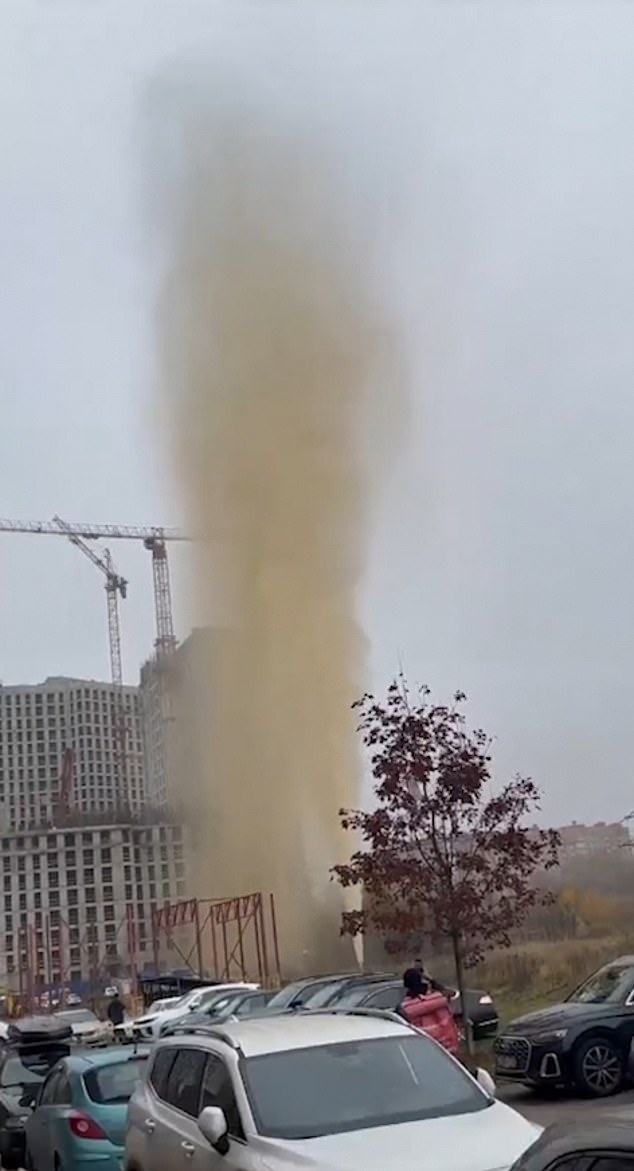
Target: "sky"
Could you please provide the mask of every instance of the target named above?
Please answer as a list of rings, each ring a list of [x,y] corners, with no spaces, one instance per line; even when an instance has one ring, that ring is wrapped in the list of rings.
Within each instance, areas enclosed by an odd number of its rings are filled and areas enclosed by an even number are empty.
[[[360,606],[373,651],[368,684],[381,690],[401,664],[411,680],[428,683],[439,700],[461,687],[470,695],[470,717],[493,735],[499,773],[530,773],[544,791],[544,817],[554,822],[619,818],[634,806],[630,753],[631,667],[634,660],[634,460],[634,216],[632,44],[634,9],[630,4],[443,0],[435,4],[265,3],[109,0],[5,0],[0,7],[0,515],[8,518],[81,520],[122,524],[187,524],[171,472],[157,386],[155,309],[162,263],[153,220],[149,127],[160,115],[155,95],[173,77],[213,80],[312,133],[326,136],[383,267],[385,298],[400,327],[413,389],[405,436],[381,495]],[[63,539],[0,534],[0,678],[4,683],[37,682],[50,673],[107,678],[106,606],[98,571]],[[134,682],[154,639],[149,555],[134,545],[115,544],[112,554],[131,587],[122,616],[126,678]],[[182,638],[192,620],[184,552],[175,549],[172,562],[177,628]]]

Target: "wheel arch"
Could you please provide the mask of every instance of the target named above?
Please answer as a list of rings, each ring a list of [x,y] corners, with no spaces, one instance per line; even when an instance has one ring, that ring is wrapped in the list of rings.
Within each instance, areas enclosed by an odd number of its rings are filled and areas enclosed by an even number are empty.
[[[595,1038],[609,1041],[619,1048],[625,1056],[629,1050],[629,1045],[616,1029],[606,1025],[597,1024],[597,1025],[592,1024],[580,1030],[571,1041],[570,1046],[570,1052],[571,1054],[578,1050],[581,1045]]]

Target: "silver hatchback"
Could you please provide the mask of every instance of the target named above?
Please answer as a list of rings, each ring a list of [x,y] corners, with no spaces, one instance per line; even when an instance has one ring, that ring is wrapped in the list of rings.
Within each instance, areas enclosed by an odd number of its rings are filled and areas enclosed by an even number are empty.
[[[125,1171],[263,1171],[285,1171],[298,1164],[322,1171],[344,1166],[351,1171],[382,1171],[391,1166],[407,1171],[487,1171],[506,1168],[533,1142],[539,1130],[506,1106],[495,1101],[481,1077],[481,1085],[439,1045],[397,1017],[356,1012],[270,1014],[200,1029],[188,1027],[156,1044],[148,1063],[147,1075],[129,1100]]]

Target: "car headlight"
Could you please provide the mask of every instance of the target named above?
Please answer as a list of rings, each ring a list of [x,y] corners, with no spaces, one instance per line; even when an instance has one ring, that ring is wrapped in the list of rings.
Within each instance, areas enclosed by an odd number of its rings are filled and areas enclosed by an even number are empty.
[[[484,1005],[491,1005],[493,1002],[491,996],[487,994],[485,994],[479,997],[479,1004]]]
[[[567,1034],[568,1029],[562,1028],[563,1029],[548,1030],[534,1035],[532,1039],[534,1042],[541,1043],[548,1043],[563,1040]]]

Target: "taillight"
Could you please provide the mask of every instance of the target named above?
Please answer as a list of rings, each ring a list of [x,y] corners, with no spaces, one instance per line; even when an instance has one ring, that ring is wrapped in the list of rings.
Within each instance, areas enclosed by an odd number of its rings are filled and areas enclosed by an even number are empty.
[[[103,1140],[107,1139],[107,1135],[98,1124],[88,1116],[80,1113],[72,1113],[68,1119],[70,1128],[73,1135],[78,1138],[86,1140]]]

